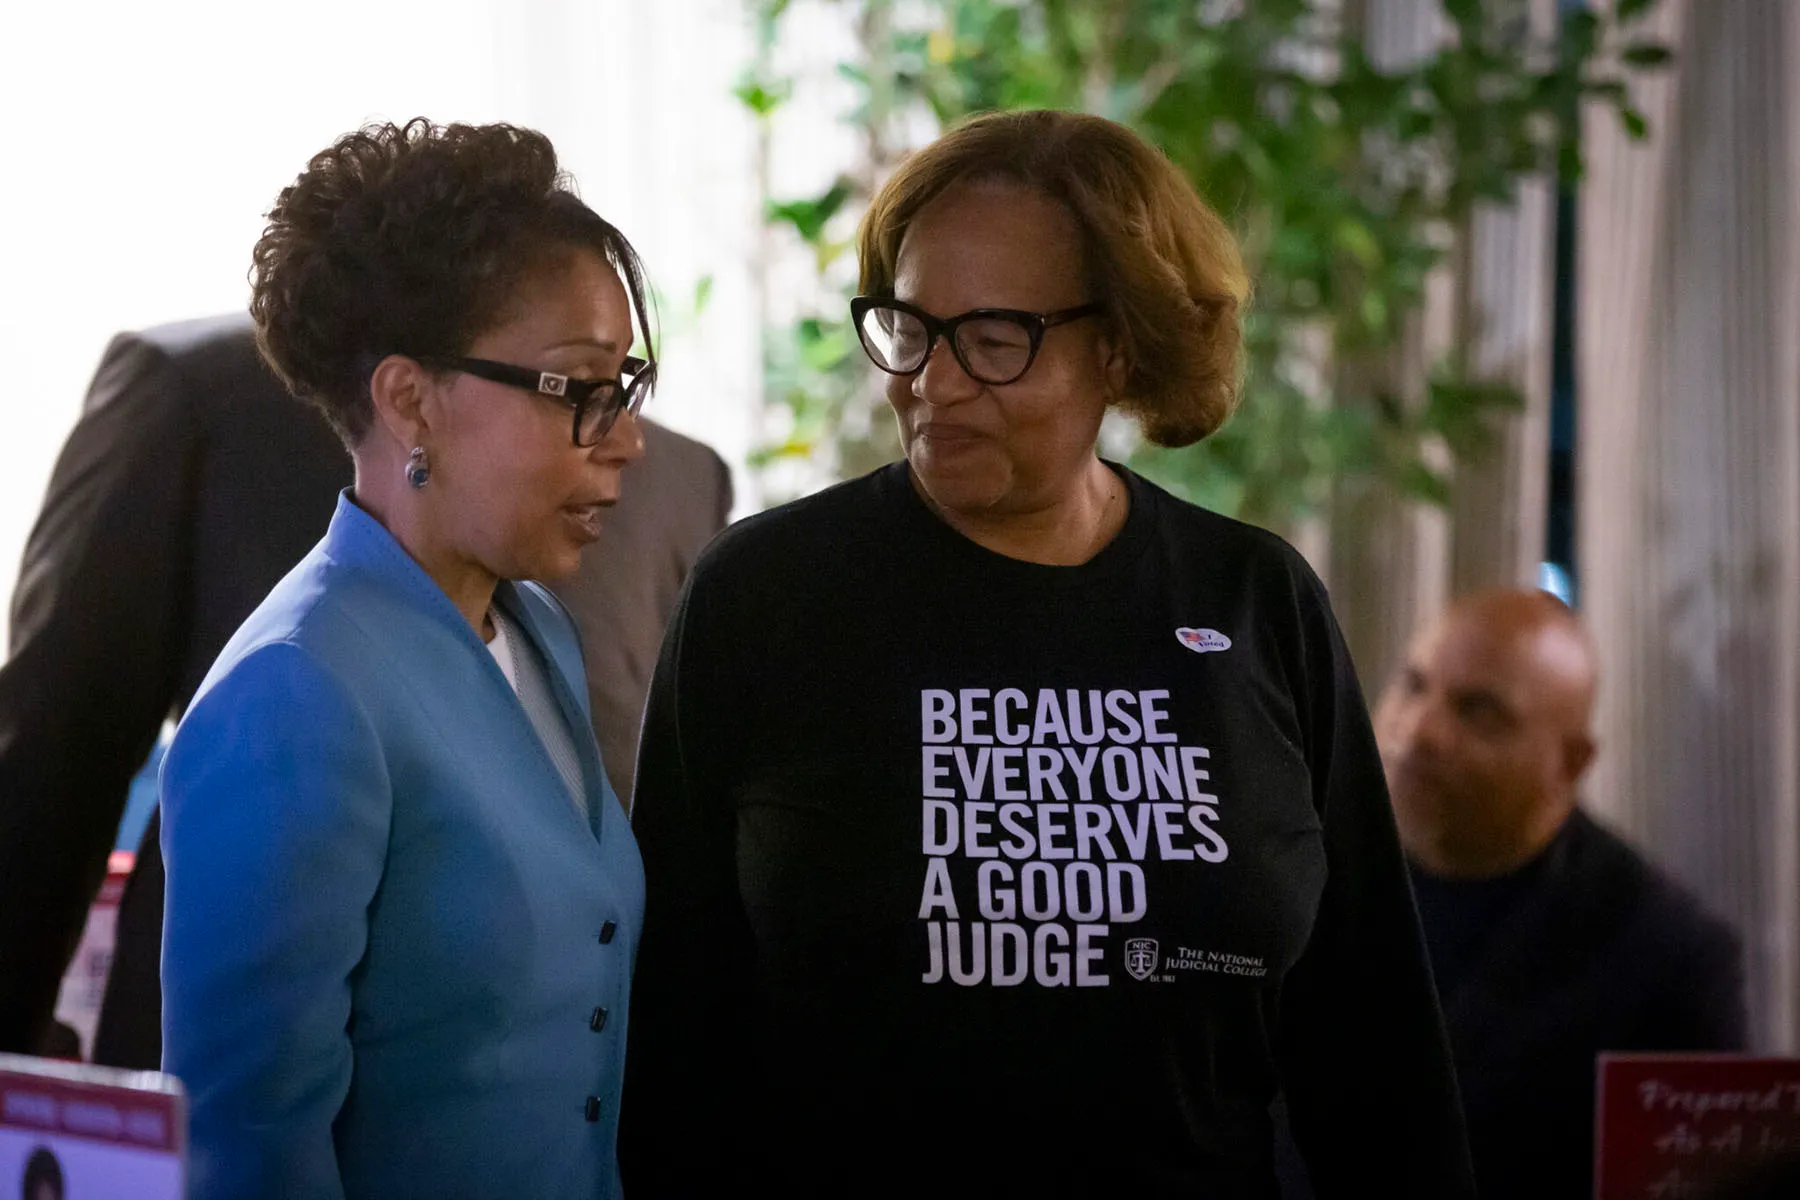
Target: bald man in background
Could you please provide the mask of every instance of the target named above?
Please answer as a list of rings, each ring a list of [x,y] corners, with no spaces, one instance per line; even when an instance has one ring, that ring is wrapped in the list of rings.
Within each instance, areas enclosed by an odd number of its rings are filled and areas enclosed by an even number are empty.
[[[1738,1050],[1746,1040],[1739,947],[1734,934],[1656,867],[1580,810],[1578,785],[1598,750],[1590,728],[1598,673],[1592,642],[1572,611],[1546,592],[1495,590],[1464,597],[1418,635],[1375,712],[1376,730],[1458,1070],[1480,1194],[1487,1200],[1574,1200],[1591,1196],[1596,1055],[1603,1051]]]

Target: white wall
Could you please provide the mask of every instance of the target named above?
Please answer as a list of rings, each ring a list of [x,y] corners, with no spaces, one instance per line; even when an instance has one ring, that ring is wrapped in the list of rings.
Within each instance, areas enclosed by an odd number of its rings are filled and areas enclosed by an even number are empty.
[[[17,3],[0,8],[0,111],[8,116],[0,157],[0,513],[0,612],[9,600],[20,554],[54,460],[106,341],[114,331],[243,307],[246,271],[264,210],[316,150],[370,118],[518,121],[551,135],[590,202],[633,238],[669,303],[657,419],[709,441],[738,468],[755,436],[760,373],[748,254],[757,232],[753,128],[728,91],[749,51],[749,32],[738,0],[311,0],[304,5],[256,0],[101,0],[97,3]],[[713,300],[697,321],[682,318],[697,278],[714,277]],[[752,482],[739,473],[740,508],[757,504]]]

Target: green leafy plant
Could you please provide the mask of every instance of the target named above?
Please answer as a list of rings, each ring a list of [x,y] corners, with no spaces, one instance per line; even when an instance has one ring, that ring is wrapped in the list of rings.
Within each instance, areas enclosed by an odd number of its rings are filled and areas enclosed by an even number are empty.
[[[1306,0],[863,0],[854,6],[862,57],[839,68],[859,96],[847,118],[864,130],[868,155],[818,196],[769,203],[767,219],[811,247],[824,286],[818,310],[768,336],[768,399],[791,415],[789,435],[761,452],[761,463],[803,457],[843,476],[894,456],[892,422],[871,417],[874,393],[846,315],[848,230],[921,112],[940,128],[976,111],[1048,106],[1094,112],[1128,124],[1163,149],[1239,232],[1257,292],[1244,326],[1249,370],[1242,409],[1216,436],[1185,450],[1125,444],[1134,465],[1178,492],[1214,508],[1277,526],[1321,507],[1335,477],[1376,476],[1427,502],[1444,503],[1451,484],[1428,446],[1442,444],[1458,459],[1480,454],[1492,438],[1494,417],[1521,407],[1515,388],[1473,376],[1463,353],[1474,315],[1460,312],[1455,346],[1408,395],[1385,369],[1435,270],[1457,252],[1480,205],[1508,203],[1523,177],[1580,175],[1579,114],[1584,101],[1610,105],[1632,136],[1644,137],[1647,123],[1630,103],[1629,74],[1667,63],[1667,49],[1633,35],[1655,0],[1621,0],[1608,21],[1587,10],[1567,14],[1551,38],[1532,31],[1527,0],[1442,0],[1447,33],[1435,50],[1399,65],[1377,63],[1335,6]],[[792,87],[768,69],[789,0],[758,0],[762,51],[738,93],[764,121],[776,120]]]

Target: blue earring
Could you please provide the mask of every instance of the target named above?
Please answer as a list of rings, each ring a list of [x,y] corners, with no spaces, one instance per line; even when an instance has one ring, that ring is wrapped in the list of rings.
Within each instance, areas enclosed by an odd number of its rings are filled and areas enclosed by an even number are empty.
[[[405,470],[405,477],[409,485],[415,489],[421,489],[429,482],[431,471],[426,450],[421,446],[416,446],[410,451]]]

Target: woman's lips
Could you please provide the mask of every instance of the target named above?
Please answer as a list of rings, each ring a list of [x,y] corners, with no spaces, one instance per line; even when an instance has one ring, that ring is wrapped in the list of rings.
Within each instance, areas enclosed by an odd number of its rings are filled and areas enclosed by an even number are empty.
[[[604,520],[604,511],[615,503],[611,501],[599,501],[586,504],[564,506],[561,511],[566,523],[578,539],[588,544],[600,538]]]
[[[988,435],[969,426],[940,422],[931,422],[920,426],[916,431],[916,436],[949,447],[964,446],[987,440]]]

